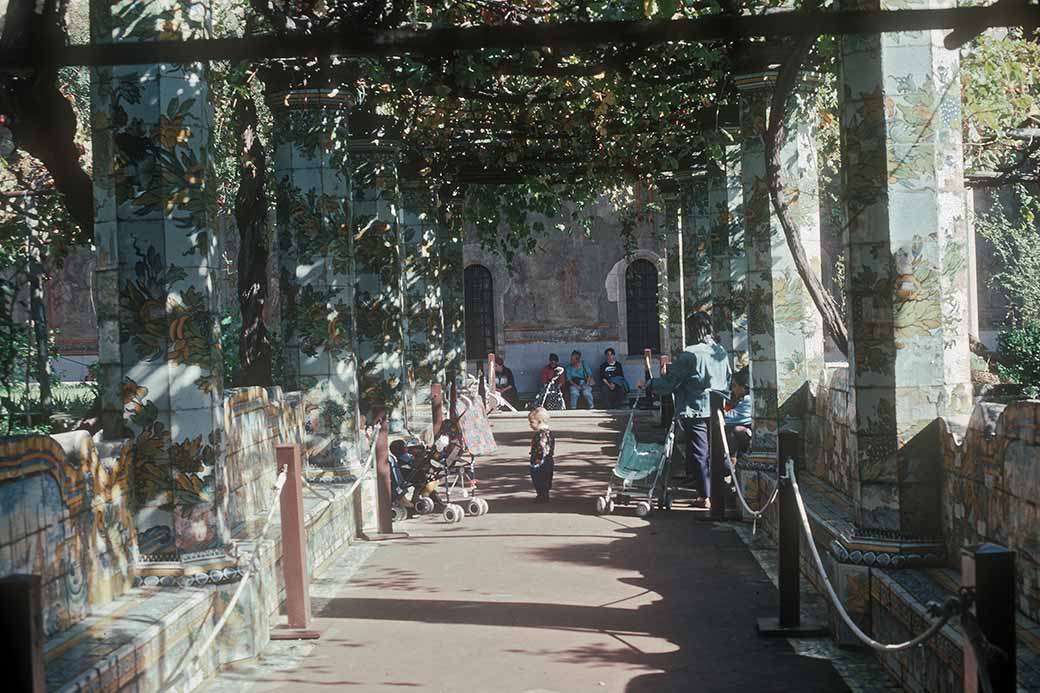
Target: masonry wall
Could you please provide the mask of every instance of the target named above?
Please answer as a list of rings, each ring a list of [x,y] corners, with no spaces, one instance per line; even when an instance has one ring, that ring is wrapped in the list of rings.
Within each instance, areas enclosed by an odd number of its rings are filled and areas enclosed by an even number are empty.
[[[664,280],[665,245],[658,228],[660,219],[651,214],[645,215],[637,226],[631,256],[627,256],[620,220],[616,210],[603,199],[595,208],[591,235],[587,237],[577,230],[571,233],[554,231],[540,241],[536,254],[516,256],[511,269],[500,257],[481,248],[473,228],[468,228],[464,256],[465,265],[481,264],[492,272],[495,300],[496,345],[515,375],[520,392],[535,392],[540,385],[538,378],[550,352],[557,353],[565,363],[572,349],[580,350],[591,369],[603,362],[603,350],[612,346],[624,364],[631,384],[642,377],[641,353],[627,355],[627,327],[624,309],[624,273],[630,261],[643,258],[659,264],[660,279]],[[570,221],[565,218],[544,219],[547,230]],[[467,354],[467,359],[476,360],[480,355]],[[662,333],[662,347],[668,337]]]

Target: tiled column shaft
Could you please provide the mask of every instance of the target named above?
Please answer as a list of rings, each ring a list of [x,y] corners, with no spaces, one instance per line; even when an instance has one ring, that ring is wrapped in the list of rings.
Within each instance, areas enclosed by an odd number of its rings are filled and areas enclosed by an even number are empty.
[[[430,417],[430,391],[433,383],[444,383],[443,344],[443,325],[439,260],[437,249],[438,217],[432,192],[423,180],[404,180],[402,186],[403,281],[405,297],[406,351],[406,409],[410,423]]]
[[[681,199],[678,189],[671,180],[661,184],[664,210],[663,215],[663,228],[666,250],[666,284],[665,291],[660,291],[658,295],[664,298],[660,305],[659,316],[663,333],[668,334],[669,344],[668,350],[673,357],[686,347],[684,318],[685,312],[683,289],[683,253],[681,225]]]
[[[438,229],[438,245],[441,275],[442,323],[444,332],[442,356],[446,378],[457,380],[465,371],[466,354],[465,343],[465,306],[463,240],[463,213],[464,205],[461,199],[443,200],[443,222]],[[483,355],[472,355],[479,358]]]
[[[229,539],[222,428],[223,378],[215,288],[219,280],[221,252],[214,221],[214,174],[209,156],[212,110],[205,66],[201,64],[99,67],[92,76],[95,220],[103,401],[108,423],[123,419],[132,441],[133,512],[140,552],[138,574],[201,572],[204,565],[228,561],[225,549]],[[206,37],[212,31],[210,2],[93,2],[91,16],[93,40],[108,43]]]
[[[387,407],[391,433],[405,425],[405,344],[403,328],[404,311],[402,285],[402,241],[400,218],[401,201],[397,169],[400,156],[400,145],[393,141],[354,138],[350,146],[352,168],[354,249],[357,293],[355,299],[360,396],[368,405],[381,404]]]
[[[768,190],[763,134],[775,73],[737,77],[741,92],[740,116],[741,128],[741,171],[748,268],[748,333],[753,387],[754,431],[753,452],[768,459],[777,453],[781,406],[807,382],[820,380],[823,368],[823,341],[822,320],[797,272],[781,226],[772,206]],[[785,141],[781,144],[782,181],[790,212],[813,270],[820,272],[819,220],[817,168],[812,119],[805,113],[789,119]]]
[[[318,420],[318,433],[335,438],[339,449],[351,450],[358,440],[357,366],[354,354],[353,271],[350,227],[350,183],[347,151],[349,102],[332,89],[301,89],[272,94],[269,101],[274,117],[277,243],[281,294],[281,383],[286,389],[303,391],[307,421]]]
[[[898,452],[938,416],[967,416],[972,405],[968,341],[968,262],[964,194],[958,52],[944,49],[942,32],[923,31],[844,37],[841,43],[841,116],[848,227],[850,350],[856,416],[854,434],[859,474],[858,503],[862,526],[935,535],[939,530],[937,511],[937,478],[925,478],[922,458],[906,459]],[[905,7],[927,9],[953,6],[952,2],[913,0]]]
[[[702,172],[680,176],[679,185],[682,208],[682,268],[685,317],[686,322],[697,312],[711,312],[713,305],[711,277],[710,216],[708,193],[709,189],[707,173]]]
[[[713,309],[712,314],[714,327],[719,343],[732,353],[735,359],[747,351],[747,308],[746,289],[747,261],[745,252],[739,146],[725,146],[723,150],[723,159],[713,163],[709,171],[709,184],[708,199],[710,220]]]

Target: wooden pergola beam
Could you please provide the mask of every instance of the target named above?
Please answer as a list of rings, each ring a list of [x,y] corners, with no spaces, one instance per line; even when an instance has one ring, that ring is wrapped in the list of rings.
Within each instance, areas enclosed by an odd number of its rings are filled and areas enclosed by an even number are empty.
[[[412,54],[443,55],[458,51],[493,49],[530,49],[548,46],[563,49],[608,45],[652,45],[671,42],[702,42],[776,38],[815,34],[840,35],[929,30],[981,31],[993,27],[1040,27],[1040,12],[1036,5],[998,4],[986,6],[919,10],[866,10],[823,12],[786,11],[752,16],[715,15],[691,19],[656,21],[572,22],[545,24],[458,27],[441,27],[418,31],[397,30],[363,31],[355,26],[309,34],[177,41],[101,43],[71,45],[46,56],[35,56],[28,53],[0,55],[0,69],[26,68],[44,59],[53,64],[90,66],[171,63],[223,60],[248,60],[332,56],[386,56]]]

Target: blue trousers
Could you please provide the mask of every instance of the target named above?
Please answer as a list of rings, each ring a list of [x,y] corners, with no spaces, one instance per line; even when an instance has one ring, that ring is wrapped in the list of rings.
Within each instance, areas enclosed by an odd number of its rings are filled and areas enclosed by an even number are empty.
[[[679,424],[686,437],[686,472],[688,476],[694,479],[694,484],[704,498],[708,498],[711,494],[710,452],[710,443],[709,418],[695,418],[679,417]]]
[[[536,467],[530,467],[530,473],[532,482],[536,492],[540,495],[547,493],[551,490],[554,470],[554,461],[550,458],[543,461],[542,464]]]
[[[594,407],[591,385],[586,384],[580,387],[571,382],[569,388],[570,409],[574,410],[578,408],[579,395],[585,398],[590,409]]]

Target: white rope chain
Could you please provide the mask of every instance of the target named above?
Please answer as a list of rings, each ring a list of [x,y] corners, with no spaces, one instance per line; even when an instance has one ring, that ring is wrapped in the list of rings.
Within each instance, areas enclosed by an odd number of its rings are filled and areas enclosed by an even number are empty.
[[[954,615],[948,611],[940,618],[931,624],[927,630],[910,640],[896,644],[887,644],[876,641],[862,631],[849,615],[837,595],[828,578],[814,540],[805,507],[795,475],[793,463],[787,462],[787,472],[795,497],[801,519],[802,528],[816,567],[827,594],[843,621],[859,640],[873,649],[883,652],[896,652],[912,648],[923,643],[938,633]]]
[[[757,522],[764,514],[773,502],[777,499],[779,491],[779,483],[778,483],[771,496],[761,508],[757,510],[751,508],[742,492],[741,485],[736,473],[736,469],[729,458],[727,457],[726,462],[731,474],[738,499],[745,512],[751,515],[753,519],[753,534],[757,534]]]

